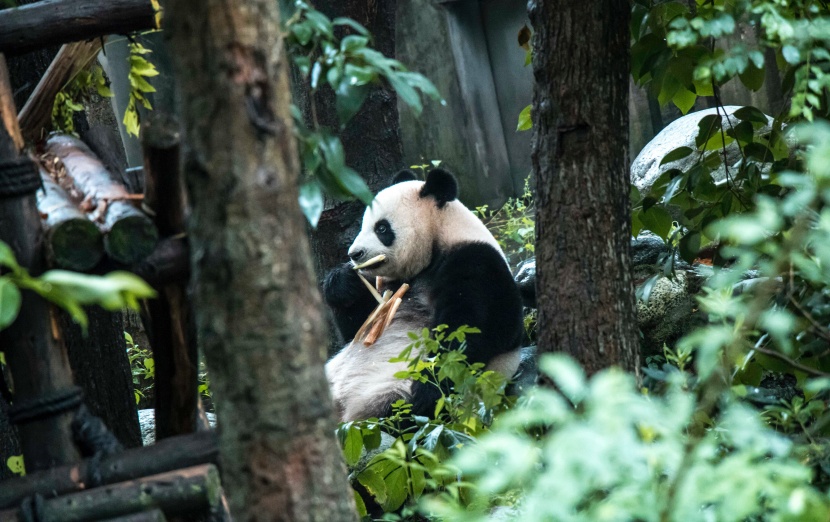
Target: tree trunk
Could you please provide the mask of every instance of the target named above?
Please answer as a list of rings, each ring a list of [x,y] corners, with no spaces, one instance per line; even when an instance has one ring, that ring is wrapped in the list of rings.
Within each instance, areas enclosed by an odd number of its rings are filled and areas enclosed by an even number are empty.
[[[386,87],[376,87],[370,93],[361,109],[339,134],[345,150],[346,163],[360,174],[374,192],[386,187],[391,180],[392,175],[403,167],[401,134],[396,94]],[[358,201],[344,202],[328,201],[317,228],[312,234],[312,249],[314,253],[316,269],[321,276],[337,265],[347,260],[347,250],[358,231],[365,205]],[[331,18],[349,17],[364,25],[373,36],[373,47],[388,57],[395,57],[395,26],[396,0],[378,2],[370,0],[319,0],[314,2],[316,8]],[[321,90],[314,100],[318,121],[336,131],[339,127],[335,106],[335,95],[329,87]],[[309,85],[295,85],[299,107],[309,116]]]
[[[126,448],[140,447],[142,442],[137,413],[131,371],[126,351],[124,319],[121,312],[109,312],[97,306],[85,307],[89,318],[88,331],[86,335],[65,311],[59,312],[60,324],[67,350],[70,364],[76,381],[84,391],[84,400],[91,413],[101,418],[110,430]]]
[[[333,435],[334,416],[323,368],[326,339],[321,300],[314,277],[304,220],[298,206],[298,163],[289,107],[288,64],[281,38],[277,3],[272,0],[168,0],[165,14],[181,81],[182,119],[186,141],[185,174],[191,210],[190,231],[195,313],[199,338],[204,348],[220,422],[220,459],[231,508],[237,520],[357,520],[340,449]]]
[[[590,374],[613,364],[638,372],[639,354],[629,250],[630,238],[628,148],[629,3],[625,1],[575,0],[530,0],[529,15],[534,28],[533,47],[534,88],[532,161],[536,179],[537,214],[536,233],[538,324],[539,353],[562,351],[576,358]]]

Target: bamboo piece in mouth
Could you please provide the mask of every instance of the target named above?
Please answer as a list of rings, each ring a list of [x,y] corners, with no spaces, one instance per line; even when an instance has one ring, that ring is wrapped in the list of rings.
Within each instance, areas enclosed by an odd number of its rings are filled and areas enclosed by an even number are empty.
[[[355,270],[357,270],[375,265],[385,260],[386,256],[384,254],[380,254],[360,264],[354,265],[352,268]]]

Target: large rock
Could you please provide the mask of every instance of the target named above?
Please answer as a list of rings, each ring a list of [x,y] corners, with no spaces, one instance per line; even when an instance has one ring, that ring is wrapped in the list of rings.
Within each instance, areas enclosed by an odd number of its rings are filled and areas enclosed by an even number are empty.
[[[632,164],[630,171],[631,181],[643,195],[647,194],[660,175],[667,170],[675,168],[685,171],[698,161],[698,154],[692,154],[684,158],[661,166],[660,163],[665,155],[673,150],[682,146],[696,148],[695,139],[699,131],[698,124],[703,117],[712,114],[716,114],[717,110],[713,108],[691,113],[676,120],[667,126],[644,147]],[[726,147],[726,164],[732,169],[742,158],[737,143],[733,142]],[[737,118],[729,115],[742,108],[741,106],[726,106],[721,109],[721,114],[727,115],[722,124],[725,129],[740,122]],[[725,180],[726,172],[722,164],[719,169],[711,174],[716,183]],[[756,135],[764,135],[770,133],[771,129],[772,118],[768,116],[768,124],[754,131]]]

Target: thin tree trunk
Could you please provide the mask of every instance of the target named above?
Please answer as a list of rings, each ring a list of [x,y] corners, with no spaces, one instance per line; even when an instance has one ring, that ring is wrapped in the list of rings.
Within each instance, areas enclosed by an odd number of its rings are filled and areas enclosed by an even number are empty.
[[[562,351],[574,356],[591,374],[614,363],[636,372],[639,365],[639,346],[636,333],[634,298],[629,255],[630,225],[628,194],[628,145],[629,3],[622,0],[559,0],[531,0],[528,11],[534,28],[533,47],[534,92],[532,161],[537,183],[537,295],[540,327],[538,343],[540,353]]]
[[[85,334],[66,312],[59,312],[60,324],[67,350],[70,364],[76,381],[84,391],[84,400],[91,413],[101,418],[110,430],[126,448],[140,447],[142,442],[136,407],[131,371],[126,351],[124,320],[122,312],[109,312],[97,306],[85,307],[89,320],[88,330]]]
[[[198,334],[207,359],[220,427],[220,460],[231,508],[237,520],[336,521],[357,520],[341,452],[333,436],[334,416],[323,368],[326,340],[321,300],[314,277],[304,220],[298,206],[298,166],[289,107],[288,65],[279,30],[277,1],[269,0],[168,0],[165,15],[181,81],[182,119],[186,141],[185,176],[192,210],[190,227],[195,312]]]

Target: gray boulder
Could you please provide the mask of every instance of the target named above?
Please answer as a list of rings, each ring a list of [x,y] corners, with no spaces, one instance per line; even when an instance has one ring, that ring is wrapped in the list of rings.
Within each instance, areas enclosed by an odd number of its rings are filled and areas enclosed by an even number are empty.
[[[713,108],[691,113],[676,120],[668,125],[646,145],[632,163],[630,171],[630,177],[631,181],[643,195],[647,194],[660,175],[671,168],[686,170],[699,159],[697,154],[692,154],[684,158],[659,166],[665,155],[673,150],[682,146],[696,148],[695,139],[698,133],[698,124],[704,116],[717,113],[717,109]],[[742,158],[737,143],[733,142],[726,147],[726,163],[732,170]],[[739,106],[726,106],[721,109],[721,114],[727,116],[722,123],[724,129],[728,129],[730,125],[736,125],[741,121],[730,115],[743,107]],[[726,172],[723,166],[711,174],[716,184],[726,179]],[[768,134],[771,130],[772,118],[768,116],[768,124],[756,130],[755,135],[761,135]]]

